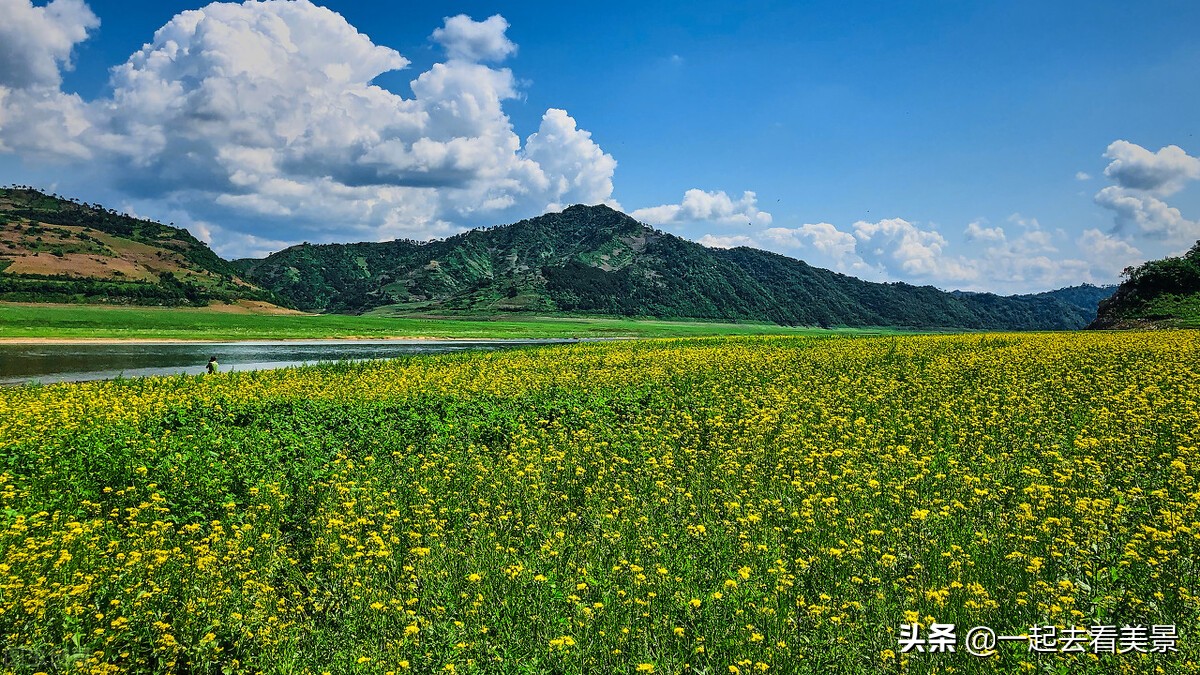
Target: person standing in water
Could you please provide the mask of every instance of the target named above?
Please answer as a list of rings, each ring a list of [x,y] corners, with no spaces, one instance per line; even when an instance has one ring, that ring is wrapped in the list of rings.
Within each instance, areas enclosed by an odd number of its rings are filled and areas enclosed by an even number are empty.
[[[207,364],[206,369],[208,374],[213,374],[217,372],[219,366],[216,357],[212,356],[209,360]]]

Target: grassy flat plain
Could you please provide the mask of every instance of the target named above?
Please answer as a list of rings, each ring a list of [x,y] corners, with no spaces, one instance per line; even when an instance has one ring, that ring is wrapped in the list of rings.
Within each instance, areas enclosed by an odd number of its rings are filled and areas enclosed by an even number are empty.
[[[870,337],[737,337],[584,343],[499,353],[464,353],[302,369],[0,389],[0,628],[4,672],[579,673],[1195,672],[1200,661],[1200,485],[1200,333],[1158,332]],[[899,624],[938,621],[1021,636],[1031,626],[1176,625],[1178,654],[1038,654],[1021,642],[999,644],[997,655],[898,653]]]
[[[697,336],[718,335],[830,333],[819,329],[794,329],[771,324],[728,324],[688,321],[638,320],[613,318],[512,316],[486,317],[359,316],[336,315],[274,314],[206,308],[160,308],[83,305],[47,305],[0,303],[0,338],[238,340],[417,337],[440,338],[545,338],[626,336],[639,337]],[[883,329],[851,332],[891,332]]]

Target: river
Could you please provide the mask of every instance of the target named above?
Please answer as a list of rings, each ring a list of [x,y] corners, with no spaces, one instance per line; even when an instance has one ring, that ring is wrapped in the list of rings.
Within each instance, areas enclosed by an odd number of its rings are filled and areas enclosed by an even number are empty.
[[[51,383],[184,374],[202,374],[210,357],[215,356],[222,371],[263,370],[330,361],[384,359],[407,355],[468,350],[493,350],[526,346],[574,342],[563,339],[536,340],[331,340],[181,343],[104,343],[42,344],[14,343],[0,344],[0,385],[14,385],[32,382]]]

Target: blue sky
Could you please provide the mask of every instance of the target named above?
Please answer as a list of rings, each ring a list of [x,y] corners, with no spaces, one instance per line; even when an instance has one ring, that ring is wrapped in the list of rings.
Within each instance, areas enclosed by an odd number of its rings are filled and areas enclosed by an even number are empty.
[[[1200,145],[1195,136],[1200,115],[1200,6],[1192,2],[608,3],[599,11],[568,3],[273,2],[205,6],[200,3],[0,0],[0,67],[0,183],[28,183],[187,227],[227,257],[261,255],[299,241],[350,241],[443,236],[473,226],[510,222],[577,202],[610,203],[657,227],[708,245],[755,245],[863,278],[1011,293],[1116,281],[1123,266],[1187,250],[1200,236]]]

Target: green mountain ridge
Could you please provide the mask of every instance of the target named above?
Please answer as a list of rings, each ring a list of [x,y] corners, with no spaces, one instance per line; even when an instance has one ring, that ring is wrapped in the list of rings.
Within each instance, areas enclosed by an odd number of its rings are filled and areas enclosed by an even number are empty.
[[[293,246],[262,259],[224,260],[187,231],[20,186],[0,189],[0,300],[17,301],[201,306],[216,302],[260,301],[318,312],[461,314],[566,314],[746,322],[771,322],[783,325],[991,329],[1075,329],[1092,322],[1096,306],[1112,289],[1084,285],[1040,294],[1004,297],[985,293],[944,292],[930,286],[873,283],[812,266],[786,256],[750,248],[713,249],[652,228],[606,206],[578,206],[511,224],[476,229],[441,240]]]
[[[944,292],[933,287],[896,283],[873,283],[812,266],[787,256],[749,248],[713,249],[649,227],[608,206],[575,206],[508,225],[476,229],[443,240],[294,246],[261,259],[240,259],[233,263],[247,279],[310,311],[361,312],[388,306],[407,311],[434,313],[538,312],[740,321],[764,321],[787,325],[1033,330],[1082,328],[1094,318],[1096,302],[1112,290],[1088,285],[1040,294],[1004,297],[986,293]]]
[[[1112,296],[1100,303],[1096,319],[1088,327],[1094,329],[1200,327],[1200,240],[1183,256],[1150,261],[1136,267],[1127,268],[1124,273],[1125,279]]]
[[[23,186],[0,187],[0,300],[11,301],[196,306],[217,302],[258,301],[278,303],[281,299],[242,280],[236,267],[183,229],[121,214],[97,204],[85,204]]]

